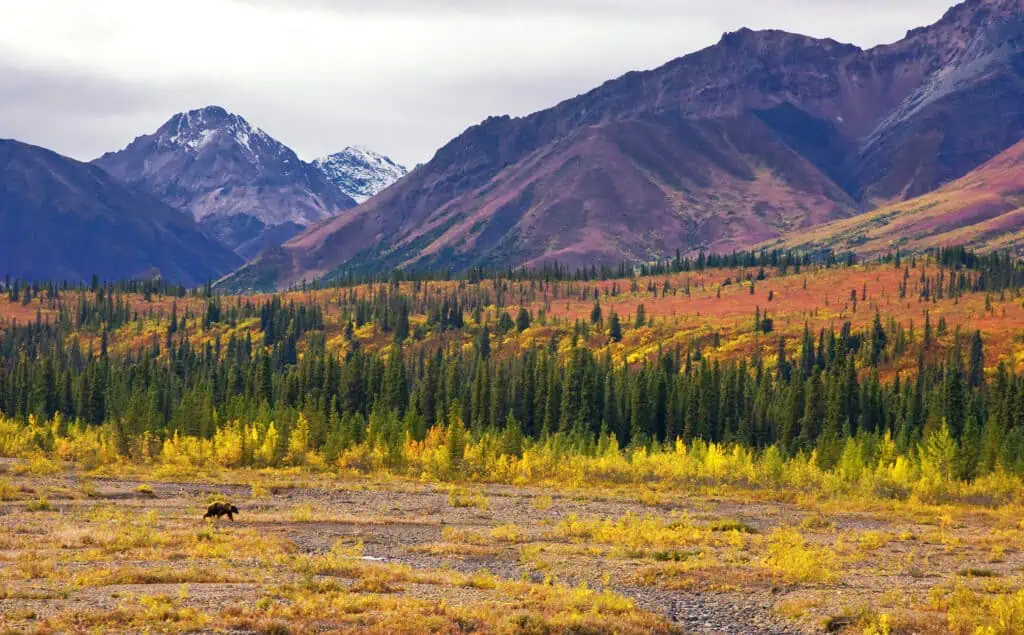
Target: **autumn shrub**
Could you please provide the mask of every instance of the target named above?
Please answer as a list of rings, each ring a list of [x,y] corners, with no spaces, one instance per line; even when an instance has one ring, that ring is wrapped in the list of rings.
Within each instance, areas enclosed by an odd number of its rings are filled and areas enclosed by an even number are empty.
[[[0,457],[6,457],[10,458],[22,456],[29,451],[32,437],[31,430],[22,423],[6,417],[0,416]]]
[[[80,482],[78,489],[80,494],[86,498],[100,498],[100,493],[96,485],[90,481],[84,480]]]
[[[56,571],[56,567],[53,560],[33,551],[25,551],[16,560],[13,567],[17,577],[27,580],[34,580],[52,577]]]
[[[953,633],[980,633],[998,635],[1019,635],[1024,632],[1024,590],[1011,593],[980,593],[958,584],[947,596],[932,600],[933,607],[946,613],[948,629]]]
[[[464,488],[452,486],[448,491],[448,502],[450,506],[457,508],[472,507],[482,511],[487,511],[490,506],[489,500],[478,490],[468,490]]]
[[[78,422],[67,425],[65,432],[60,432],[64,427],[58,414],[50,425],[54,437],[53,455],[61,460],[74,463],[86,470],[92,470],[102,466],[113,465],[123,460],[117,434],[113,425],[109,424],[101,426],[88,426]],[[132,451],[130,439],[128,441],[127,456],[143,461],[149,458],[149,453],[154,439],[148,435],[143,435],[134,440],[136,448]]]
[[[494,527],[490,533],[491,537],[500,542],[515,543],[523,542],[526,538],[525,534],[521,528],[515,524],[505,524]]]
[[[39,498],[32,500],[27,503],[26,507],[29,512],[46,512],[54,510],[51,504],[45,496],[40,496]]]
[[[833,550],[808,544],[805,538],[796,529],[778,529],[768,537],[767,553],[763,559],[763,565],[774,575],[789,583],[817,583],[822,584],[834,581],[837,576],[835,569],[837,555]]]
[[[60,472],[62,469],[59,463],[42,454],[32,454],[28,459],[18,463],[12,467],[12,472],[16,474],[26,474],[34,476],[48,476]]]
[[[19,495],[19,490],[16,486],[12,484],[10,480],[5,478],[0,478],[0,501],[8,501],[15,500]]]
[[[697,527],[684,518],[678,518],[670,522],[651,516],[638,516],[632,513],[628,513],[617,519],[582,519],[573,513],[557,524],[553,531],[554,536],[578,541],[595,542],[618,546],[631,550],[638,551],[649,548],[678,547],[708,542],[711,534],[710,529]]]
[[[554,504],[553,498],[549,495],[540,495],[531,499],[531,507],[536,510],[541,511],[545,511],[551,509]]]

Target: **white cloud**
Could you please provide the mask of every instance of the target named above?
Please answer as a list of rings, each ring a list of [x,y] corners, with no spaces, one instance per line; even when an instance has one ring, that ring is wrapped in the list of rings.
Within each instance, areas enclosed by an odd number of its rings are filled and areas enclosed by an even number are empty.
[[[0,33],[0,91],[0,134],[38,143],[86,160],[154,129],[176,111],[216,103],[238,112],[309,158],[356,143],[372,147],[410,164],[427,159],[443,142],[490,114],[523,114],[552,105],[631,69],[650,68],[717,41],[722,32],[740,27],[779,28],[868,45],[898,39],[907,28],[936,21],[947,0],[866,1],[752,0],[511,0],[71,0],[0,0],[4,15]]]

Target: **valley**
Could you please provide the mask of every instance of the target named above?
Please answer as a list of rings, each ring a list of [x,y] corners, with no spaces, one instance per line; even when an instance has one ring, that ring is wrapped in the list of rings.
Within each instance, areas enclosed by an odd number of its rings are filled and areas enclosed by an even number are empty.
[[[360,633],[1024,635],[1024,110],[1024,0],[965,0],[939,14],[918,3],[722,3],[699,6],[664,2],[410,3],[229,1],[89,5],[41,0],[20,5],[1,41],[1,132],[59,146],[63,152],[0,138],[0,635],[67,633]]]
[[[455,280],[376,279],[272,295],[228,296],[141,283],[80,288],[12,287],[0,305],[0,570],[0,627],[16,632],[424,632],[479,632],[916,633],[1019,632],[1024,618],[1021,380],[1024,375],[1024,270],[1018,261],[954,249],[925,256],[816,263],[781,252],[671,261],[633,275],[561,271]],[[240,507],[236,519],[202,520],[206,506],[220,500]]]

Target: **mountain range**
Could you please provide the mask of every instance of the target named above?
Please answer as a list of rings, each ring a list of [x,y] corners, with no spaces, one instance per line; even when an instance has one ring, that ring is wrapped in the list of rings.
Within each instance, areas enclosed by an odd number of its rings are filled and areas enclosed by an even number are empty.
[[[1,273],[40,278],[134,277],[155,274],[190,284],[233,272],[242,259],[250,261],[220,283],[225,290],[269,289],[350,271],[526,266],[556,261],[571,267],[657,259],[706,250],[722,252],[768,245],[881,253],[898,246],[908,251],[957,242],[981,249],[1023,250],[1021,162],[1024,150],[1024,0],[966,0],[930,26],[912,29],[899,42],[870,48],[777,31],[742,30],[725,34],[717,44],[649,71],[629,73],[576,97],[525,117],[494,116],[464,131],[411,172],[384,156],[356,146],[307,164],[292,150],[238,115],[216,106],[178,113],[156,131],[86,165],[18,142],[3,141]]]
[[[217,278],[241,264],[241,258],[203,233],[192,218],[151,196],[119,182],[98,166],[82,163],[38,147],[10,140],[0,140],[0,247],[0,274],[22,279],[86,282],[95,274],[104,280],[159,277],[188,286],[197,286]]]
[[[89,280],[94,273],[107,280],[159,275],[178,284],[195,285],[218,279],[268,247],[275,247],[313,224],[357,205],[347,190],[364,201],[405,174],[404,168],[386,157],[362,148],[348,148],[323,165],[302,162],[295,152],[238,116],[220,107],[212,106],[175,115],[154,133],[136,138],[126,149],[106,154],[88,165],[49,151],[12,140],[2,141],[0,216],[5,230],[0,242],[0,274],[29,279]]]
[[[701,249],[724,251],[750,246],[929,193],[971,172],[1024,138],[1024,0],[970,0],[952,8],[935,25],[911,30],[899,42],[870,49],[778,31],[740,31],[727,34],[715,45],[647,72],[633,72],[546,110],[522,118],[492,117],[447,143],[428,163],[358,208],[320,223],[251,262],[228,283],[228,289],[259,282],[279,287],[349,269],[384,270],[393,267],[464,269],[473,266],[535,265],[556,260],[571,266],[652,259]]]

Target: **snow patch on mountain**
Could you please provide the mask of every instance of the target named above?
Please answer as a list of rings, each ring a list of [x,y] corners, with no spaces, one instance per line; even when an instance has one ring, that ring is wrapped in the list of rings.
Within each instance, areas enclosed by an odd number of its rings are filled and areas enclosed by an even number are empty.
[[[156,148],[161,151],[171,151],[181,149],[196,155],[215,142],[224,142],[236,144],[240,147],[249,162],[258,167],[266,161],[288,163],[292,152],[285,146],[271,137],[261,129],[252,125],[245,119],[218,106],[210,106],[205,108],[180,113],[176,115],[156,133]]]
[[[350,146],[340,152],[313,161],[313,166],[322,171],[330,181],[351,198],[361,203],[386,189],[408,173],[407,168],[383,155],[361,146]]]

